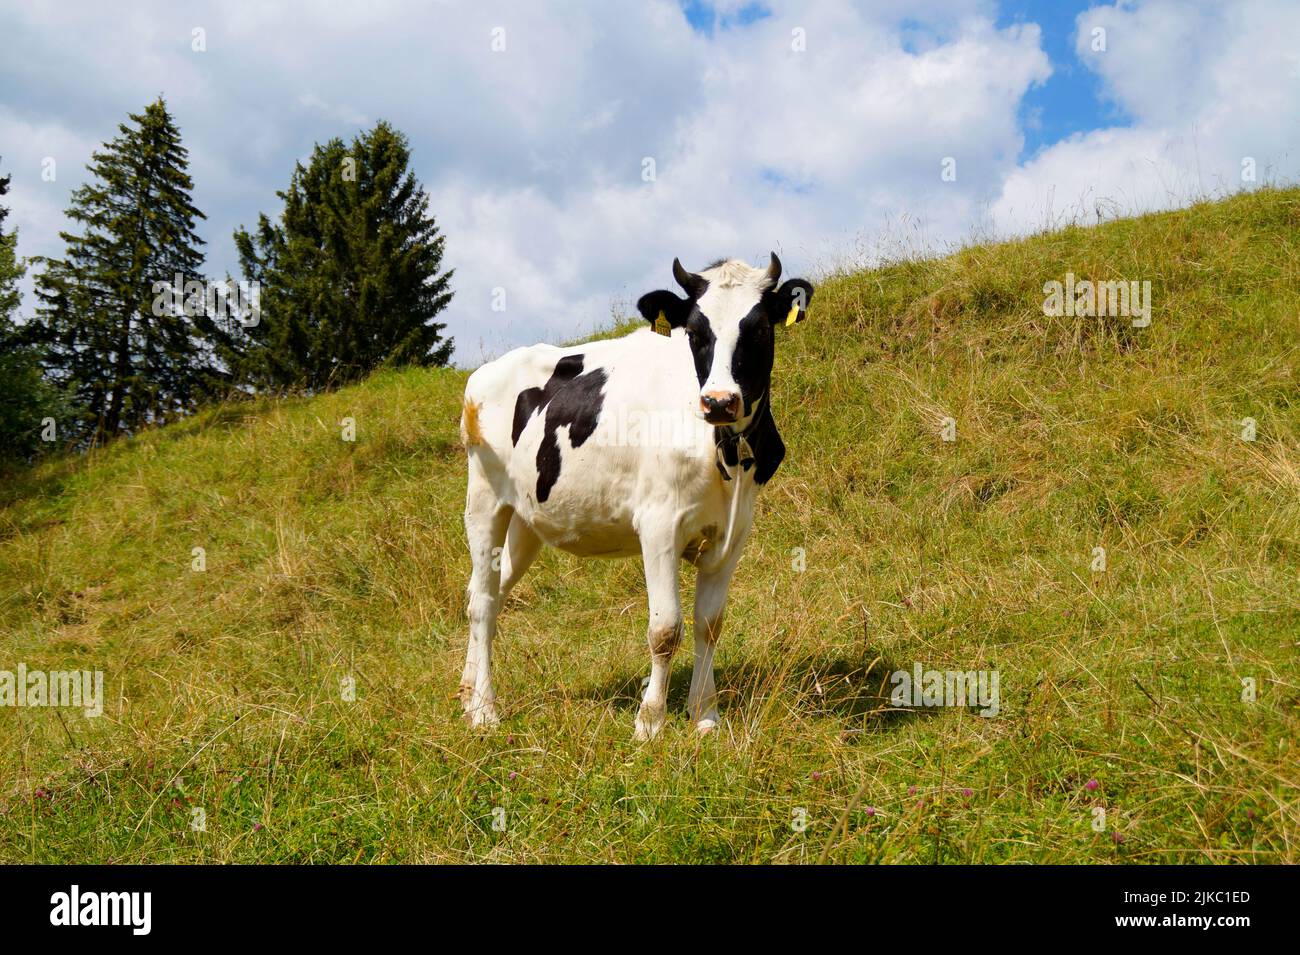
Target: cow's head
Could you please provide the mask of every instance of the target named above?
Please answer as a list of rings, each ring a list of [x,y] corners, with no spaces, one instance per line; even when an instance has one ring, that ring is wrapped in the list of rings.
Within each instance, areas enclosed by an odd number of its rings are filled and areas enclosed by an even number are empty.
[[[698,414],[711,424],[746,426],[768,393],[774,357],[774,328],[802,321],[814,290],[810,282],[794,278],[780,284],[781,264],[774,252],[766,270],[735,260],[719,261],[698,274],[686,271],[676,258],[673,263],[674,277],[687,294],[684,298],[669,290],[652,291],[638,299],[637,310],[661,332],[684,327],[694,360],[700,387]]]

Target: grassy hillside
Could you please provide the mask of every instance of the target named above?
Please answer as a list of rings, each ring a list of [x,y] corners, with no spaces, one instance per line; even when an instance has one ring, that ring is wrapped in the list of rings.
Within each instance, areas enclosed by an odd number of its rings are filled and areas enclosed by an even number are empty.
[[[224,407],[81,459],[58,460],[4,480],[0,502],[0,669],[103,669],[107,704],[98,721],[71,710],[0,709],[0,859],[8,861],[429,861],[1300,862],[1300,191],[1263,191],[1179,212],[1061,232],[822,281],[808,321],[780,339],[774,405],[790,454],[761,500],[756,530],[735,585],[717,663],[723,727],[699,739],[683,713],[691,655],[677,657],[668,727],[652,745],[631,742],[636,693],[648,667],[643,580],[638,562],[585,562],[547,551],[507,604],[496,654],[502,728],[489,736],[467,731],[455,695],[464,653],[463,457],[457,438],[461,371],[387,373],[323,398]],[[890,672],[925,668],[999,671],[1002,711],[991,720],[962,709],[899,711],[888,703]],[[1067,274],[1152,282],[1152,325],[1134,330],[1126,319],[1045,318],[1042,285]],[[356,419],[356,442],[341,441],[341,419]],[[207,831],[191,832],[192,808],[204,808]],[[192,548],[206,549],[206,571],[192,571]],[[956,419],[956,441],[941,440],[943,418]],[[1257,700],[1242,701],[1243,677],[1255,680]],[[1093,831],[1094,807],[1107,808],[1105,831]],[[1243,418],[1257,421],[1255,441],[1242,440]]]

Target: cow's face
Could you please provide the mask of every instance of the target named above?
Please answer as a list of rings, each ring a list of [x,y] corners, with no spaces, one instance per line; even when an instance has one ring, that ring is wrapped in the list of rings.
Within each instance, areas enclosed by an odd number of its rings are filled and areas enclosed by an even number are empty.
[[[650,292],[638,301],[638,311],[660,331],[684,327],[700,385],[698,412],[703,419],[715,425],[746,426],[768,393],[774,358],[774,329],[803,320],[814,289],[805,279],[791,279],[778,286],[782,266],[774,252],[767,270],[753,268],[737,260],[720,261],[699,274],[687,272],[676,259],[673,264],[674,277],[687,293],[685,298],[666,290]]]

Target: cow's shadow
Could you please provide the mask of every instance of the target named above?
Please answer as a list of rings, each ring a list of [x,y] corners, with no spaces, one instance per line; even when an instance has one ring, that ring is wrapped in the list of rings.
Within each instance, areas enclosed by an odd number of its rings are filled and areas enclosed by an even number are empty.
[[[720,711],[724,714],[766,707],[791,708],[802,716],[839,720],[847,734],[859,736],[887,731],[907,720],[926,716],[934,711],[899,706],[891,702],[892,674],[905,668],[881,657],[857,661],[839,656],[805,655],[778,659],[746,659],[718,666],[714,671]],[[601,683],[578,690],[579,697],[608,703],[621,710],[634,712],[639,705],[644,672],[617,675]],[[691,672],[691,653],[685,652],[674,658],[668,701],[671,713],[686,712]]]

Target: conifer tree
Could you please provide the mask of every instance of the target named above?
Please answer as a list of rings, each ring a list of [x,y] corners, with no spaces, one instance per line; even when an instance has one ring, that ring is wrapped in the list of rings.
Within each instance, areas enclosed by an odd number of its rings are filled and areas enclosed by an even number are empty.
[[[202,244],[195,227],[203,215],[192,202],[187,152],[162,97],[119,126],[119,135],[91,156],[90,181],[74,191],[67,215],[82,230],[59,233],[67,246],[63,259],[41,259],[46,268],[37,278],[38,311],[28,336],[44,348],[43,361],[50,379],[70,392],[84,411],[83,430],[93,440],[105,439],[186,413],[222,378],[204,341],[207,313],[188,313],[179,303],[160,306],[156,283],[201,282]]]
[[[221,340],[218,352],[238,379],[256,387],[321,389],[352,381],[383,365],[444,365],[449,361],[453,342],[442,335],[445,325],[434,320],[451,300],[450,271],[440,273],[444,241],[428,209],[429,199],[409,168],[410,150],[406,138],[384,121],[346,145],[338,137],[316,147],[307,165],[296,164],[288,189],[278,193],[285,207],[277,223],[262,215],[255,231],[236,230],[235,240],[245,279],[261,284],[260,321],[253,327],[232,332]]]
[[[59,420],[66,420],[67,410],[61,394],[43,378],[39,357],[39,350],[23,341],[23,329],[16,320],[21,297],[19,283],[26,269],[17,255],[17,231],[5,232],[4,225],[9,209],[2,203],[9,190],[10,176],[0,177],[0,464],[29,459],[42,447],[42,437],[57,440]]]
[[[25,268],[17,257],[17,231],[5,233],[4,226],[9,210],[3,203],[3,199],[9,192],[11,176],[0,177],[0,323],[7,323],[16,312],[19,304],[20,296],[18,282],[25,273]]]

